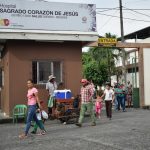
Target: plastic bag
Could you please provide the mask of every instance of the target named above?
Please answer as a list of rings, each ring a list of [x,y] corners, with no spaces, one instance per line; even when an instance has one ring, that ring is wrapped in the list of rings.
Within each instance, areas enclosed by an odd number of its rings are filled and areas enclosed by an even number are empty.
[[[42,113],[42,117],[45,119],[48,119],[48,114],[44,111],[40,112]]]

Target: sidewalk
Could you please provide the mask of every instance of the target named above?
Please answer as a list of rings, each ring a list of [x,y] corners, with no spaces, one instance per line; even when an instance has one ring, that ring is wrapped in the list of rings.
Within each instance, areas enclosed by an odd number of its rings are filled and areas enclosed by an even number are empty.
[[[12,123],[12,117],[6,116],[0,109],[0,124],[7,123]]]

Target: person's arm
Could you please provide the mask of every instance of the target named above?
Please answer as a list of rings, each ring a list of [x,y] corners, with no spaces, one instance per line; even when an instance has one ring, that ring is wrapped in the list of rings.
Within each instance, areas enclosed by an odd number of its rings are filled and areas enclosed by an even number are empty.
[[[50,94],[48,89],[47,91],[47,99],[49,99],[51,95]]]
[[[94,93],[93,89],[91,88],[89,88],[89,94],[90,92],[89,96],[90,94],[89,99],[90,100],[91,100]]]
[[[115,98],[114,92],[112,90],[112,104],[114,102]]]
[[[103,98],[106,94],[106,92],[104,91],[102,96],[100,97]]]
[[[112,104],[114,102],[115,98],[114,93],[112,96]]]
[[[38,92],[34,93],[36,99],[36,103],[37,102],[40,109],[41,109],[40,101],[39,100]]]
[[[56,91],[58,87],[56,81],[54,83],[55,89]]]
[[[50,92],[51,87],[50,87],[49,83],[46,83],[46,87],[48,98],[49,99],[51,95]]]

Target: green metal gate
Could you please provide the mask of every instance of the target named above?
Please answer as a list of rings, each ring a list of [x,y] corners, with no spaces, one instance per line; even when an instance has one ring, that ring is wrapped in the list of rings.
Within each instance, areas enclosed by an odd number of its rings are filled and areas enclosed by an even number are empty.
[[[135,108],[139,108],[140,107],[139,96],[139,88],[133,88],[133,107]]]

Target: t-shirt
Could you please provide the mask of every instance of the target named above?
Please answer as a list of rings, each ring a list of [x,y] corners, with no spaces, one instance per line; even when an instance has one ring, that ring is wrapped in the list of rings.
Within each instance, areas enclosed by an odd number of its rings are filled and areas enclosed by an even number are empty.
[[[27,96],[28,100],[28,105],[36,105],[36,100],[35,93],[38,93],[38,90],[37,89],[33,87],[33,88],[28,90]]]
[[[105,95],[105,101],[106,101],[112,100],[113,94],[114,96],[114,91],[111,89],[107,90],[109,89],[105,89],[104,93]]]
[[[115,96],[118,96],[118,88],[114,88]]]
[[[122,93],[123,94],[118,94],[119,97],[124,97],[125,94],[123,92],[124,90],[119,88],[118,91],[118,93]]]
[[[46,90],[48,90],[50,95],[53,96],[54,96],[54,91],[57,90],[57,85],[54,81],[54,83],[49,82],[47,83],[46,84]]]

